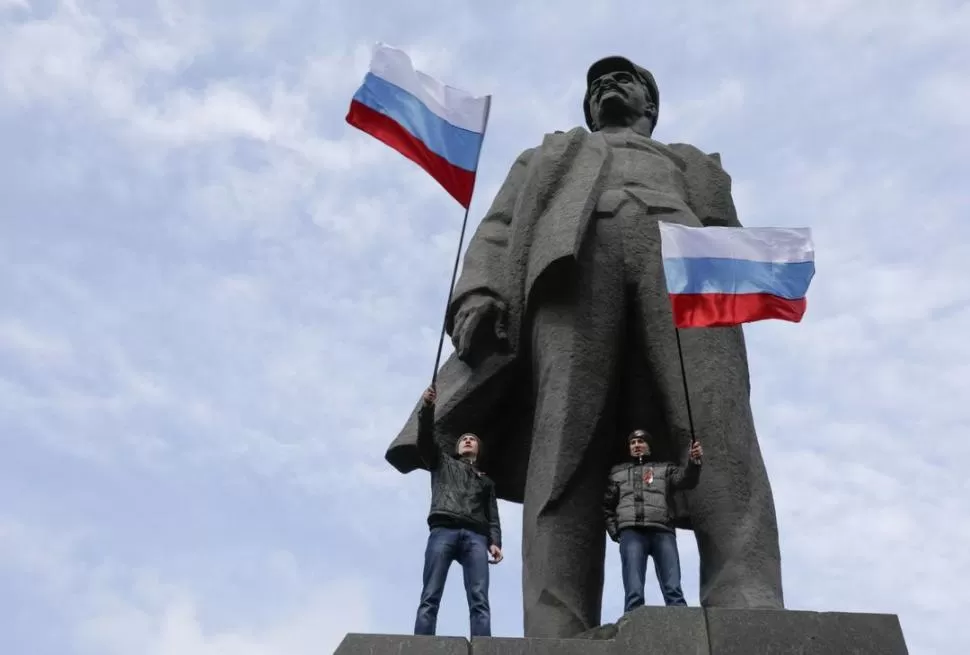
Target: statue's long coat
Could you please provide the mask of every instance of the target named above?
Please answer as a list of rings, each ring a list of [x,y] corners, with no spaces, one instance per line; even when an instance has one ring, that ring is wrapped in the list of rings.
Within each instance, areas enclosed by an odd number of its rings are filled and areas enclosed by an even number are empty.
[[[555,263],[574,260],[582,246],[611,156],[602,135],[579,128],[547,135],[540,147],[522,152],[470,242],[445,321],[450,334],[456,311],[469,293],[488,292],[507,302],[509,350],[489,356],[471,367],[452,354],[439,371],[437,381],[438,398],[435,425],[436,439],[449,450],[462,432],[474,431],[483,443],[483,466],[496,483],[498,496],[509,501],[522,502],[528,463],[533,409],[527,358],[520,356],[527,305],[534,301],[536,282]],[[723,519],[751,523],[752,547],[765,551],[754,558],[773,571],[749,601],[731,605],[781,606],[780,566],[773,503],[750,412],[748,375],[741,327],[730,327],[714,338],[715,348],[737,351],[743,368],[718,377],[699,369],[691,385],[695,427],[708,455],[700,487],[677,501],[680,527],[690,527],[690,505],[704,502],[704,493],[736,494],[738,507]],[[731,181],[716,154],[709,155],[687,144],[670,144],[669,151],[682,159],[691,212],[705,225],[739,226],[731,194]],[[423,466],[416,450],[417,407],[387,451],[386,459],[403,474]],[[722,558],[701,542],[703,602],[705,581],[718,574]],[[689,329],[684,331],[684,346],[695,362],[704,362],[703,348],[712,339],[700,340],[692,349]],[[706,394],[719,394],[719,406],[737,407],[725,421],[722,409],[705,415]],[[686,447],[688,425],[672,425],[669,430],[681,453]],[[649,202],[679,210],[668,197],[660,194]],[[577,451],[574,461],[560,460],[558,466],[574,470],[583,454]],[[568,478],[564,471],[534,472]],[[716,484],[719,470],[724,471],[725,484]],[[707,568],[703,561],[705,549],[712,553]],[[756,516],[747,510],[749,505],[756,505]],[[719,463],[715,458],[720,451],[725,455]]]

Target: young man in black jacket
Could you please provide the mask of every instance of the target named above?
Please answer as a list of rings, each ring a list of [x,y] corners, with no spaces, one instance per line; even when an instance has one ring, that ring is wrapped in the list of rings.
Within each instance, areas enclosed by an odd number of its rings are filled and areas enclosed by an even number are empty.
[[[494,483],[475,466],[479,450],[479,441],[476,435],[469,433],[459,437],[454,454],[442,451],[433,435],[435,394],[434,387],[424,392],[419,418],[418,449],[431,475],[432,498],[428,521],[430,533],[425,554],[422,592],[414,629],[415,635],[434,635],[439,607],[451,561],[458,561],[463,568],[465,589],[469,607],[471,636],[490,636],[489,575],[488,565],[502,561],[500,523]]]
[[[611,470],[604,503],[607,532],[612,540],[619,543],[625,599],[624,611],[628,612],[644,604],[645,575],[647,558],[653,556],[655,570],[666,605],[686,605],[681,585],[681,572],[675,532],[670,511],[670,493],[676,490],[693,489],[698,484],[703,451],[699,442],[692,442],[687,466],[683,467],[667,462],[653,461],[645,430],[634,430],[628,438],[630,460],[617,465]]]

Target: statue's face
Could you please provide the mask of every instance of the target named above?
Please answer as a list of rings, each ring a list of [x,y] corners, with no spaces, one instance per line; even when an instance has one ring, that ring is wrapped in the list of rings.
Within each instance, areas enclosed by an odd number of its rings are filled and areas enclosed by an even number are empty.
[[[629,452],[632,457],[639,457],[648,456],[650,453],[650,448],[646,441],[645,434],[640,431],[632,435],[629,440]]]
[[[630,125],[639,119],[650,114],[653,107],[653,100],[646,85],[635,75],[626,71],[616,71],[604,75],[594,80],[590,87],[590,107],[592,116],[599,127]]]
[[[479,443],[477,437],[472,434],[466,434],[459,438],[457,446],[458,455],[464,457],[477,457],[479,450]]]

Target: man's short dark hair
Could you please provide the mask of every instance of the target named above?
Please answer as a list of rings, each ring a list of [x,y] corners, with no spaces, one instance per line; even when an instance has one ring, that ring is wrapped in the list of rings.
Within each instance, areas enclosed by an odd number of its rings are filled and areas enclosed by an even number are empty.
[[[469,432],[467,433],[462,433],[458,438],[455,443],[456,452],[462,440],[467,437],[471,437],[477,442],[478,446],[479,453],[479,457],[481,457],[482,447],[482,442],[480,438],[474,433]]]

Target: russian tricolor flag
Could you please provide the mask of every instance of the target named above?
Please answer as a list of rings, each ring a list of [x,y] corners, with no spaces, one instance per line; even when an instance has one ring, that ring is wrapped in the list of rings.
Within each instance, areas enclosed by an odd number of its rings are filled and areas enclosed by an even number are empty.
[[[415,69],[408,54],[383,44],[377,44],[364,82],[354,96],[346,120],[350,124],[382,141],[419,165],[435,179],[467,210],[470,203],[490,104],[490,96],[475,96],[447,85]]]
[[[727,326],[767,319],[779,319],[798,323],[806,311],[806,294],[815,272],[813,244],[809,228],[774,228],[690,227],[661,221],[659,225],[664,270],[677,328]]]

